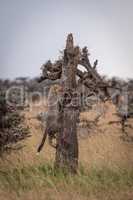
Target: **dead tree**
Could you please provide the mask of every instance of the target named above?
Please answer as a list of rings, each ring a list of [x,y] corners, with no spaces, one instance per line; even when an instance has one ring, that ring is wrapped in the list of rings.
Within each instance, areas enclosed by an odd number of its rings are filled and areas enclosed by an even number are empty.
[[[103,101],[110,96],[107,89],[108,85],[102,79],[98,73],[96,69],[98,63],[97,59],[94,63],[92,67],[89,60],[89,54],[86,46],[81,51],[79,47],[75,47],[73,40],[73,34],[69,34],[66,42],[66,46],[64,50],[62,59],[58,60],[54,64],[49,61],[42,66],[42,75],[38,82],[41,82],[47,79],[51,80],[55,80],[59,79],[62,90],[62,99],[58,102],[59,108],[58,116],[60,124],[61,125],[56,136],[57,145],[56,146],[56,151],[55,166],[59,168],[64,168],[73,173],[77,172],[78,162],[78,149],[77,128],[77,123],[80,111],[80,95],[77,90],[77,81],[76,76],[79,76],[80,82],[90,89],[93,93],[97,94]],[[82,65],[86,69],[85,73],[78,69],[78,64]],[[43,140],[43,145],[46,138],[46,131]],[[104,98],[100,93],[104,93]]]

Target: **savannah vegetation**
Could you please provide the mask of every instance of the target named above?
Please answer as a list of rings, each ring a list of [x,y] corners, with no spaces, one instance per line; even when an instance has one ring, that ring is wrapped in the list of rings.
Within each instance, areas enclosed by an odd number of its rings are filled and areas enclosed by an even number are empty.
[[[88,59],[88,53],[86,47],[81,51],[71,43],[73,39],[68,37],[66,48],[62,60],[52,63],[49,61],[44,64],[42,68],[42,76],[31,79],[26,77],[19,77],[14,80],[0,80],[0,195],[2,200],[6,200],[11,199],[15,200],[20,199],[43,200],[72,199],[95,200],[104,199],[111,200],[115,199],[123,200],[127,199],[131,200],[133,196],[133,147],[132,121],[133,111],[133,79],[125,81],[116,77],[110,78],[97,74],[97,60],[91,65],[88,60],[88,66],[84,74],[79,69],[76,73],[74,66],[78,66],[79,58]],[[50,112],[48,105],[50,91],[55,91],[54,96],[58,96],[59,79],[61,79],[62,69],[63,66],[67,66],[69,70],[64,72],[68,76],[63,83],[61,81],[61,86],[64,90],[63,95],[61,89],[61,102],[57,107],[60,111],[61,128],[57,131],[48,131],[50,122],[47,117],[46,113]],[[80,91],[80,85],[85,85],[85,93],[86,97],[91,96],[89,99],[89,106],[82,107],[66,107],[74,98],[73,94],[70,90]],[[128,101],[126,115],[121,112],[121,99],[123,88],[126,88]],[[93,97],[94,93],[100,96],[100,106],[104,109],[98,116],[95,107],[97,103]],[[38,156],[37,151],[46,129],[48,133],[49,146],[47,139]],[[12,86],[14,88],[9,96],[9,103],[6,98],[6,93]],[[63,134],[69,137],[61,143]],[[72,111],[73,109],[78,111],[76,117]],[[79,77],[77,86],[76,74],[77,73]],[[23,92],[22,99],[20,93],[22,91],[17,88],[21,88]],[[72,128],[70,137],[70,127],[74,123]],[[117,89],[117,95],[113,96]],[[71,96],[65,96],[70,92]],[[69,138],[72,143],[68,144]],[[41,98],[37,95],[39,91]],[[38,104],[39,99],[42,104]],[[70,121],[69,116],[73,116]],[[55,143],[55,147],[50,147]],[[67,130],[65,133],[65,129],[67,125]]]

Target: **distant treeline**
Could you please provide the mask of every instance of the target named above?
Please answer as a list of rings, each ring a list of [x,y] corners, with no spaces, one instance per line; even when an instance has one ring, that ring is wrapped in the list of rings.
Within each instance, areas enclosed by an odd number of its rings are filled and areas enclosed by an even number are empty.
[[[0,78],[0,89],[4,89],[5,90],[13,86],[20,86],[27,87],[25,88],[29,90],[27,91],[33,92],[35,91],[44,92],[45,89],[50,87],[52,85],[59,82],[57,81],[59,80],[55,81],[45,80],[44,82],[40,83],[38,83],[38,77],[33,78],[23,77],[18,77],[12,80],[8,79],[4,79]],[[115,77],[109,78],[106,76],[101,77],[107,82],[113,86],[121,86],[121,87],[127,84],[130,89],[133,89],[133,78],[131,78],[127,80],[125,80],[121,78]]]
[[[5,79],[0,79],[0,90],[2,91],[6,91],[10,90],[8,94],[8,98],[10,95],[12,102],[13,100],[15,104],[20,101],[22,102],[22,97],[24,102],[27,99],[34,100],[32,101],[37,100],[38,97],[39,99],[39,95],[47,97],[49,92],[50,87],[55,84],[59,83],[59,80],[54,81],[46,80],[40,83],[38,81],[38,77],[33,78],[23,77],[18,77],[13,80]],[[112,86],[111,93],[113,94],[115,91],[116,90],[112,88],[124,88],[125,86],[128,91],[133,91],[133,79],[124,80],[117,77],[108,78],[107,76],[102,76],[103,80],[110,86]],[[86,89],[87,91],[87,88]],[[133,94],[132,95],[133,97]]]

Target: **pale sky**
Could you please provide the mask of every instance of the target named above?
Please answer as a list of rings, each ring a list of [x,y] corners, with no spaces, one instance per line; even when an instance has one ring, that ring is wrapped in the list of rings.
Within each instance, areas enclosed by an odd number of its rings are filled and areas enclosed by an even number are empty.
[[[81,47],[88,46],[91,56],[91,60],[98,59],[99,61],[99,72],[111,76],[117,76],[125,78],[133,78],[133,0],[0,0],[0,77],[5,78],[13,78],[19,76],[28,76],[32,77],[37,76],[41,73],[40,68],[41,64],[42,64],[49,59],[53,60],[58,58],[59,53],[64,47],[67,34],[72,32],[75,40],[75,44]]]

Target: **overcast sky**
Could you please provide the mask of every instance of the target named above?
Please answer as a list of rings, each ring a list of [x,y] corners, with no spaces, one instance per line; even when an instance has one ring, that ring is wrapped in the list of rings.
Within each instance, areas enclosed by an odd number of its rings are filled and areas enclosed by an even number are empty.
[[[64,48],[67,34],[72,32],[74,36],[75,44],[81,47],[88,46],[91,56],[91,62],[95,59],[99,59],[99,72],[111,76],[117,76],[125,78],[129,77],[133,78],[133,0],[0,0],[0,77],[5,78],[13,78],[19,76],[36,76],[40,74],[40,66],[47,60],[52,58],[52,60],[57,59],[60,51]]]

